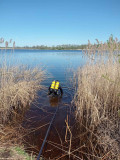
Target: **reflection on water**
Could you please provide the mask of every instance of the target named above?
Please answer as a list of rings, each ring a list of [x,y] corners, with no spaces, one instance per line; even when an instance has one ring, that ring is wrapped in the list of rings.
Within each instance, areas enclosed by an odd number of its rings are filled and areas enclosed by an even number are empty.
[[[51,107],[57,107],[61,101],[62,100],[62,96],[49,96],[49,102]]]
[[[83,66],[86,62],[87,61],[83,56],[81,51],[60,51],[38,50],[14,50],[16,51],[12,52],[9,50],[5,51],[7,52],[2,51],[2,53],[0,50],[0,60],[1,62],[5,59],[8,65],[26,65],[31,68],[36,66],[44,68],[46,71],[47,77],[43,84],[43,85],[47,88],[38,92],[38,97],[34,101],[27,112],[25,113],[24,118],[22,125],[25,128],[30,130],[30,132],[24,139],[26,145],[29,151],[34,151],[34,153],[38,154],[43,140],[48,127],[48,125],[56,109],[55,107],[58,106],[59,108],[58,112],[54,121],[54,123],[49,135],[48,139],[43,151],[43,155],[47,157],[54,158],[55,156],[59,156],[61,154],[61,150],[55,148],[55,146],[51,145],[50,142],[55,144],[56,143],[60,145],[64,142],[66,126],[65,121],[67,115],[70,115],[70,107],[74,92],[74,90],[70,82],[70,81],[73,77],[73,70],[77,70],[78,66]],[[62,97],[51,97],[47,95],[49,86],[54,79],[58,79],[59,80],[62,87],[64,93]],[[72,121],[71,119],[71,123],[72,125]],[[71,118],[72,120],[72,115]],[[43,127],[40,126],[45,126]]]

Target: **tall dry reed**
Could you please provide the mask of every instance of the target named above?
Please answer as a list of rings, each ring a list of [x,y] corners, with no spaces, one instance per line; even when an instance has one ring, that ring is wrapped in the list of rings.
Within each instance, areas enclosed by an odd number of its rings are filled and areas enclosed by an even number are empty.
[[[9,42],[3,40],[5,39],[1,38],[0,43],[2,44],[3,48],[1,48],[1,52],[2,56],[0,66],[0,158],[7,159],[26,159],[26,152],[24,156],[22,156],[18,155],[16,151],[12,149],[14,145],[21,146],[22,142],[23,144],[23,138],[25,133],[26,135],[26,131],[21,125],[21,121],[16,120],[16,115],[21,114],[31,103],[37,95],[37,91],[38,91],[43,88],[43,84],[42,86],[41,83],[45,78],[45,71],[40,68],[36,68],[30,69],[24,66],[10,66],[11,62],[7,63],[7,58],[6,54],[8,46],[8,45],[12,43],[12,39],[11,38]],[[13,42],[13,46],[11,49],[15,48],[15,41]],[[11,52],[11,57],[13,52],[13,50]],[[27,157],[27,159],[31,159],[28,156]],[[10,124],[7,122],[11,122]],[[22,119],[22,114],[21,117]]]
[[[93,52],[93,49],[86,52],[89,57],[92,57],[92,63],[91,61],[82,68],[79,68],[76,74],[76,93],[74,97],[74,103],[76,111],[76,118],[79,125],[83,127],[89,132],[88,141],[90,141],[90,146],[86,145],[86,152],[84,155],[88,153],[91,154],[90,159],[105,159],[103,160],[114,159],[119,160],[120,156],[120,100],[120,65],[119,60],[116,56],[115,52],[113,51],[113,43],[115,47],[115,41],[111,42],[112,43],[108,43],[105,52],[98,46],[99,48]],[[107,49],[108,45],[112,44],[110,47],[111,51]],[[117,54],[120,52],[117,50]]]
[[[77,73],[78,79],[77,78],[78,83],[77,90],[75,98],[75,102],[77,111],[76,114],[82,119],[86,116],[86,124],[88,121],[88,125],[97,125],[104,117],[112,115],[117,111],[117,113],[120,108],[119,106],[120,102],[120,95],[119,97],[120,89],[120,64],[116,62],[111,62],[109,61],[105,63],[101,63],[93,64],[94,65],[89,64],[83,67],[84,68],[79,68]]]
[[[3,65],[0,69],[0,123],[3,123],[10,119],[9,118],[9,117],[12,111],[20,108],[21,107],[25,107],[32,102],[32,101],[35,97],[38,90],[42,88],[41,83],[44,78],[44,71],[40,69],[35,68],[33,69],[28,69],[25,67],[8,67],[7,65]]]

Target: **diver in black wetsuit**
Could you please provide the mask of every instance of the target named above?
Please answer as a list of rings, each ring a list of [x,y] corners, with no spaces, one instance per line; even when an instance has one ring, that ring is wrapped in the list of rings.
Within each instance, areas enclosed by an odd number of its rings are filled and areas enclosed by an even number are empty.
[[[51,94],[54,96],[59,95],[57,96],[61,95],[62,96],[63,95],[63,91],[61,86],[60,85],[59,81],[57,79],[56,81],[54,80],[50,86],[49,89],[48,95],[52,95]]]

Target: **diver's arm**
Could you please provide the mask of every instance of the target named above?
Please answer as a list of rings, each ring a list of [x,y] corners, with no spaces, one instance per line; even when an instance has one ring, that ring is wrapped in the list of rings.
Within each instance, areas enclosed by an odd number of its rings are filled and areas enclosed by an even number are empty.
[[[63,90],[61,86],[59,87],[61,94],[62,96],[63,94]]]

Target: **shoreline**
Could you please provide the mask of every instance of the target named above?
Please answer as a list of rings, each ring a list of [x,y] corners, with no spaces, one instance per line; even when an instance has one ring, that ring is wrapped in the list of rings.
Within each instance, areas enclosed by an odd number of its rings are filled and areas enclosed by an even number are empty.
[[[11,48],[0,48],[0,50],[58,50],[56,51],[65,50],[78,50],[81,51],[86,49],[41,49],[27,48],[13,48],[15,49]]]

